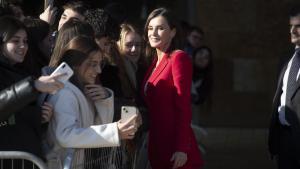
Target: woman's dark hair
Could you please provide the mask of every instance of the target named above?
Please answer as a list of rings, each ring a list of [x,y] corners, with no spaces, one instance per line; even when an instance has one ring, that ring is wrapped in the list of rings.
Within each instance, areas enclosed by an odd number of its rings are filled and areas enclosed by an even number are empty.
[[[69,41],[75,37],[81,35],[87,36],[93,38],[94,38],[94,33],[93,29],[88,23],[79,21],[77,20],[71,19],[65,23],[59,31],[55,46],[50,60],[49,66],[54,67],[58,65],[57,63],[60,58],[62,50]]]
[[[63,9],[66,10],[66,9],[70,9],[74,11],[83,16],[84,16],[84,14],[89,8],[89,7],[86,2],[82,1],[74,0],[72,0],[68,2],[64,5],[63,4]]]
[[[108,3],[104,8],[104,9],[119,25],[123,23],[125,22],[123,21],[126,21],[128,16],[127,15],[128,11],[127,13],[125,6],[120,3],[116,2],[110,2],[112,3]]]
[[[28,18],[25,18],[23,22],[27,28],[28,33],[30,37],[29,38],[38,43],[45,39],[49,34],[50,32],[50,25],[46,22],[40,19],[27,17]]]
[[[27,55],[22,63],[18,64],[19,67],[27,71],[31,74],[36,76],[40,76],[41,72],[41,68],[48,65],[50,56],[47,52],[43,53],[43,52],[40,45],[43,44],[43,40],[49,36],[50,32],[50,27],[48,23],[42,20],[35,18],[24,18],[24,23],[27,29],[28,35],[28,50]],[[49,50],[50,52],[50,47],[49,45],[49,49],[44,49],[45,51]]]
[[[300,3],[298,2],[299,3],[294,3],[290,5],[291,7],[289,9],[289,17],[295,17],[299,15],[300,15]]]
[[[25,26],[21,21],[16,18],[12,16],[4,16],[0,18],[0,39],[1,45],[11,39],[18,31],[22,29],[26,31],[27,31],[26,27]]]
[[[27,33],[25,25],[19,20],[16,18],[12,16],[2,16],[4,17],[0,17],[0,37],[1,55],[3,55],[2,46],[2,45],[10,40],[19,30],[23,30]]]
[[[90,24],[93,28],[95,32],[95,37],[97,38],[108,37],[112,40],[116,40],[115,41],[119,40],[120,32],[120,26],[117,21],[114,20],[107,12],[102,9],[90,9],[84,14],[86,22]]]
[[[171,11],[165,8],[159,8],[154,10],[149,14],[149,15],[146,21],[146,23],[144,29],[144,37],[146,42],[147,40],[146,51],[146,56],[149,57],[153,57],[155,53],[155,49],[151,48],[151,47],[148,40],[148,28],[150,21],[154,18],[161,16],[165,18],[169,25],[170,29],[176,29],[176,34],[172,40],[172,41],[169,47],[168,51],[173,51],[177,49],[183,49],[183,40],[181,28],[176,18]]]
[[[193,79],[204,78],[210,78],[212,74],[213,66],[212,50],[208,47],[206,46],[202,46],[200,47],[195,49],[192,56],[193,66],[194,67],[193,72]],[[208,53],[209,61],[207,67],[203,68],[200,68],[195,65],[195,61],[197,53],[204,51],[205,49]]]
[[[74,38],[73,38],[64,48],[58,61],[57,65],[61,64],[62,62],[66,62],[74,71],[76,66],[77,67],[78,67],[88,58],[91,53],[97,51],[101,51],[101,50],[94,40],[94,38],[85,36],[78,36]],[[80,81],[76,75],[76,71],[75,70],[75,75],[71,78],[71,82],[77,86],[82,90],[83,84],[80,83]]]
[[[199,94],[199,95],[197,99],[193,100],[193,102],[197,104],[201,104],[207,100],[208,100],[208,104],[211,104],[211,95],[213,87],[213,82],[214,84],[213,77],[213,56],[212,52],[210,48],[206,46],[201,46],[203,47],[196,48],[194,52],[193,53],[193,81],[198,81],[196,80],[202,79],[202,82],[200,86],[196,89]],[[197,67],[195,64],[195,56],[198,55],[196,54],[204,50],[208,51],[209,55],[209,60],[208,65],[204,68]]]

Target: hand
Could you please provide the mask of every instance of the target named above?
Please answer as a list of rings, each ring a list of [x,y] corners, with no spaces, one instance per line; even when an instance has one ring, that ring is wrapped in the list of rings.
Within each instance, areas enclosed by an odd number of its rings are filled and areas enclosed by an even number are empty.
[[[101,85],[91,84],[90,84],[85,86],[84,92],[91,100],[95,101],[103,99],[108,97],[109,95],[108,91],[103,87]]]
[[[34,85],[35,88],[39,91],[45,93],[53,94],[58,90],[64,87],[64,84],[62,83],[58,80],[60,77],[66,75],[64,74],[56,74],[58,75],[48,76],[40,76],[39,79],[35,80]]]
[[[122,120],[119,120],[117,123],[118,128],[120,137],[122,139],[133,139],[135,135],[135,133],[137,130],[137,124],[136,126],[135,122],[137,118],[136,114],[135,116],[134,116],[130,118],[126,121]]]
[[[53,7],[50,3],[43,13],[42,12],[39,16],[40,19],[45,21],[46,22],[50,24],[48,25],[53,25],[57,14],[57,7]]]
[[[181,167],[187,162],[187,154],[183,152],[175,152],[170,160],[170,161],[174,161],[173,168],[174,169]]]
[[[50,103],[46,102],[44,102],[44,104],[42,106],[42,123],[44,123],[49,122],[52,117],[53,113],[53,107]]]

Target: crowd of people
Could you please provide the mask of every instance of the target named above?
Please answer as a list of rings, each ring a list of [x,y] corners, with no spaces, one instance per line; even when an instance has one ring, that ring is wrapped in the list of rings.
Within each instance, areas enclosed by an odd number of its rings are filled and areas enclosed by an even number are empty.
[[[0,36],[1,40],[0,69],[0,132],[3,137],[0,141],[0,151],[23,151],[31,153],[45,160],[49,168],[61,168],[66,157],[69,149],[80,149],[78,163],[84,164],[87,158],[95,158],[98,154],[99,148],[108,147],[117,147],[126,143],[127,153],[136,152],[139,148],[140,142],[148,141],[147,148],[148,154],[139,154],[139,157],[146,157],[152,169],[169,169],[173,168],[192,169],[200,169],[204,164],[191,125],[192,117],[200,126],[198,111],[192,111],[192,104],[203,104],[210,96],[212,84],[212,50],[203,44],[204,31],[197,27],[189,27],[185,37],[181,36],[183,31],[182,27],[172,12],[165,8],[158,8],[152,11],[145,22],[144,31],[137,25],[123,19],[116,19],[107,10],[91,7],[83,1],[70,1],[63,6],[63,10],[56,29],[54,23],[57,12],[57,8],[50,3],[39,17],[24,15],[21,10],[17,13],[12,8],[13,4],[9,4],[0,9]],[[60,79],[67,74],[51,74],[62,63],[67,63],[75,73],[68,81],[63,83]],[[128,119],[121,119],[121,106],[135,106],[138,110],[137,114]],[[94,149],[93,157],[87,157],[86,149]],[[150,167],[140,165],[139,169]],[[8,161],[4,166],[11,166]],[[134,168],[131,163],[127,168]],[[17,160],[15,166],[20,165]]]

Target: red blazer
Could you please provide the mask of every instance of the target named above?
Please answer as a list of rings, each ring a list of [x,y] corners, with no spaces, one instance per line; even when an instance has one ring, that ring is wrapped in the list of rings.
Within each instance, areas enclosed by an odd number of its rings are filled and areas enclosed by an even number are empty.
[[[184,52],[179,50],[169,54],[165,54],[156,69],[153,70],[157,61],[157,57],[153,62],[146,74],[143,85],[144,87],[143,95],[149,110],[149,146],[148,150],[150,163],[153,169],[171,169],[173,164],[170,160],[174,152],[179,151],[187,153],[188,159],[187,163],[180,169],[200,169],[203,163],[191,126],[191,100],[190,96],[192,77],[192,65],[189,56]]]

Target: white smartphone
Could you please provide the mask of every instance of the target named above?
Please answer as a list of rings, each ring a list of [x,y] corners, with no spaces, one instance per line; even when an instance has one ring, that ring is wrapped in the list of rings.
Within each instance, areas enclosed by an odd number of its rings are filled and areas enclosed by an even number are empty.
[[[132,106],[122,106],[121,109],[121,120],[125,121],[134,116],[135,115],[137,115],[138,111],[138,109],[136,107]]]
[[[59,79],[58,80],[63,83],[66,83],[70,78],[73,74],[74,73],[73,71],[67,63],[63,62],[54,70],[54,72],[49,76],[52,76],[58,74],[66,74],[63,76],[59,77]]]

